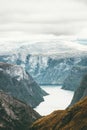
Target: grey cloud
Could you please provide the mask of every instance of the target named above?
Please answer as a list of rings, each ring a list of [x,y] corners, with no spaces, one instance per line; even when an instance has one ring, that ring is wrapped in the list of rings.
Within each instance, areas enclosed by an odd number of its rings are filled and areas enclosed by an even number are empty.
[[[18,23],[20,24],[16,23],[18,24],[11,23],[13,24],[4,25],[2,26],[1,24],[0,28],[0,32],[11,32],[9,33],[14,32],[23,32],[29,34],[46,34],[61,35],[72,35],[78,32],[81,28],[81,23],[76,22],[72,22],[72,23],[71,25],[71,21],[70,23],[66,23],[65,25],[65,23],[51,24],[52,23],[48,24],[43,24],[45,23],[41,24],[26,24],[20,23],[22,24]]]
[[[21,36],[21,32],[25,33],[25,35],[34,34],[47,34],[45,35],[51,34],[59,36],[60,35],[74,35],[76,34],[85,27],[85,23],[87,22],[87,10],[83,4],[80,4],[79,0],[76,0],[79,2],[75,2],[75,0],[37,0],[33,1],[29,0],[4,0],[0,0],[0,32],[4,33],[3,34],[3,35],[10,32],[11,33],[15,33],[19,32]],[[86,0],[82,0],[85,2],[86,2]]]
[[[86,3],[87,5],[87,0],[76,0],[79,2]]]

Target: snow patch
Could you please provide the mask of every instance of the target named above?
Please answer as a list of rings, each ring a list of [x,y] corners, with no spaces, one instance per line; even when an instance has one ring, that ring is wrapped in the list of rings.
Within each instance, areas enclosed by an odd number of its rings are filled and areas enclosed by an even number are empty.
[[[6,69],[6,73],[10,75],[12,77],[14,77],[19,81],[23,79],[28,79],[28,75],[26,73],[23,69],[22,67],[15,65],[13,66],[9,67],[11,68]]]

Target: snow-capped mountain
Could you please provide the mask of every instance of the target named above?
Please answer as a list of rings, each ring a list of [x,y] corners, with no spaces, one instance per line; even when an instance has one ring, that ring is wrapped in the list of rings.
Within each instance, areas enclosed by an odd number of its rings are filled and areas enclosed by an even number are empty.
[[[78,65],[82,60],[84,56],[86,60],[87,53],[86,51],[87,47],[81,44],[76,43],[78,42],[54,41],[48,41],[50,42],[45,42],[29,43],[25,42],[19,43],[13,43],[13,48],[8,52],[10,53],[4,53],[0,55],[0,61],[20,65],[26,70],[26,72],[30,73],[39,84],[62,84],[64,80],[65,80],[73,66]],[[8,43],[9,45],[12,43]],[[6,50],[2,51],[5,52],[5,51]]]
[[[7,41],[9,42],[5,41],[7,42],[3,41],[5,42],[0,42],[0,50],[1,48],[0,54],[13,53],[13,52],[15,53],[21,50],[21,52],[22,52],[35,55],[35,54],[39,55],[37,54],[45,55],[49,55],[67,53],[76,53],[80,51],[80,52],[82,51],[86,51],[87,49],[87,45],[86,47],[83,43],[82,45],[79,39],[79,41],[74,41],[58,40],[52,40],[50,41],[40,41],[42,42],[38,41],[40,42],[30,41]]]

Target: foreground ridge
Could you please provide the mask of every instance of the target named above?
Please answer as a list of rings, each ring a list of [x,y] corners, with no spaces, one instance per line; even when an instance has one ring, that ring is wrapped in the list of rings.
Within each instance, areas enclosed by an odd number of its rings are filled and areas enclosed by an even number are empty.
[[[55,111],[49,115],[42,118],[38,120],[34,123],[32,124],[31,129],[32,130],[87,130],[87,97],[85,97],[85,98],[77,103],[73,106],[65,110],[61,110]]]

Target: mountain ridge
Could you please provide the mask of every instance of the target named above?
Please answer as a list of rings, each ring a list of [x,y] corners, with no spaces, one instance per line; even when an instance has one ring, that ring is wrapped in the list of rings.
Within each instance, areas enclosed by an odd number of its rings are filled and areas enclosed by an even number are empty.
[[[85,97],[85,98],[77,103],[71,107],[66,109],[67,110],[59,110],[55,111],[49,115],[45,116],[33,123],[30,130],[87,130],[87,97]]]
[[[17,65],[13,65],[6,63],[0,63],[0,90],[2,90],[6,92],[7,92],[14,97],[15,97],[29,104],[30,106],[35,107],[41,102],[44,100],[43,97],[43,96],[47,95],[47,93],[39,87],[39,86],[28,73],[25,72],[23,68]]]

